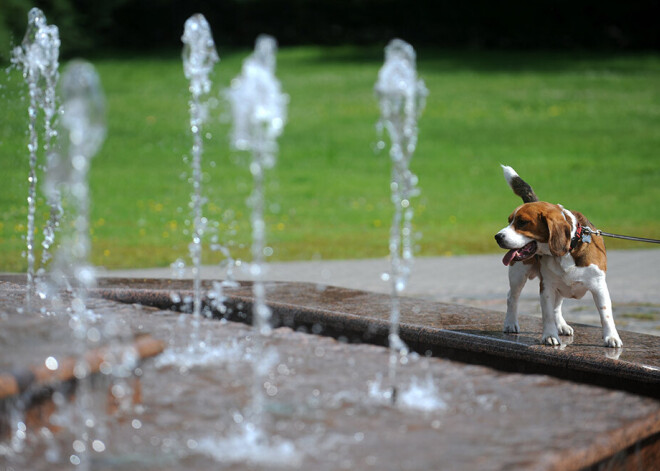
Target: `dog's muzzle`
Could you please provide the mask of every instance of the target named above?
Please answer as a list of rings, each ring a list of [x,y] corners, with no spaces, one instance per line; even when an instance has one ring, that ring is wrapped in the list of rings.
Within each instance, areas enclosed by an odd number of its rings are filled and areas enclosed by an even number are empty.
[[[504,243],[505,235],[502,233],[500,232],[495,235],[495,239],[499,246],[506,249],[507,247],[503,245]]]

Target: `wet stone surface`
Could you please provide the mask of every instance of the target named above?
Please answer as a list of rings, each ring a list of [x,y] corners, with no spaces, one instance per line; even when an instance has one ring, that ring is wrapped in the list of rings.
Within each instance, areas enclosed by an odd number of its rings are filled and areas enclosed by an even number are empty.
[[[609,457],[641,439],[660,432],[660,403],[655,399],[625,392],[567,381],[540,374],[519,374],[437,358],[411,357],[399,367],[396,406],[386,396],[389,353],[384,347],[365,344],[348,344],[332,338],[297,332],[288,327],[277,328],[265,341],[263,383],[259,388],[264,394],[263,440],[254,437],[247,426],[254,382],[250,363],[255,343],[247,324],[201,319],[205,348],[189,349],[192,316],[167,310],[93,299],[90,306],[102,316],[114,316],[124,331],[145,332],[168,343],[165,352],[142,366],[142,403],[106,417],[102,399],[97,406],[106,430],[98,434],[106,449],[91,452],[93,470],[313,469],[318,470],[359,469],[399,470],[458,469],[579,469]],[[60,339],[54,328],[46,346],[31,348],[45,340],[31,328],[23,328],[13,305],[22,299],[12,289],[2,289],[2,330],[12,329],[20,340],[12,344],[12,367],[43,361],[43,355],[56,353],[69,341],[64,328]],[[31,432],[22,452],[16,453],[6,441],[0,444],[0,461],[5,460],[6,468],[45,470],[71,469],[73,435],[65,429],[55,435],[58,453],[45,454],[46,443]],[[345,298],[329,289],[322,296],[355,307],[364,304],[364,294],[352,293]],[[315,313],[340,316],[339,310],[323,309],[318,304]],[[287,294],[299,301],[304,297],[304,286]],[[429,327],[420,330],[420,335],[440,322],[427,312]],[[532,342],[534,326],[530,326],[529,348],[542,348]]]
[[[602,338],[602,328],[571,323],[576,333],[570,337],[562,337],[562,346],[555,348],[541,345],[542,320],[533,316],[520,316],[521,333],[517,334],[502,333],[503,314],[471,307],[410,298],[401,298],[401,338],[423,354],[427,352],[472,363],[485,364],[509,371],[519,371],[551,374],[562,378],[611,387],[657,397],[660,390],[660,337],[618,330],[625,346],[618,349],[604,348]],[[316,328],[325,334],[354,341],[386,344],[391,301],[387,295],[314,284],[280,282],[267,284],[267,299],[274,311],[275,321],[285,326],[312,331]],[[148,303],[163,308],[172,308],[171,293],[184,299],[191,283],[181,280],[102,280],[99,294],[126,302]],[[247,281],[237,287],[224,289],[234,319],[250,321],[251,286]]]
[[[22,366],[42,364],[47,357],[62,358],[78,355],[82,350],[81,346],[72,340],[72,329],[68,318],[56,315],[48,303],[33,298],[32,311],[25,307],[23,287],[0,281],[0,346],[2,353],[0,357],[0,371],[10,371]],[[91,326],[111,327],[116,341],[128,343],[133,341],[135,332],[125,324],[124,317],[134,312],[136,308],[128,305],[117,303],[100,298],[91,298],[86,305],[94,312],[103,312],[103,323],[92,321]],[[99,341],[86,342],[86,349],[103,346],[106,342],[102,330],[98,332]]]

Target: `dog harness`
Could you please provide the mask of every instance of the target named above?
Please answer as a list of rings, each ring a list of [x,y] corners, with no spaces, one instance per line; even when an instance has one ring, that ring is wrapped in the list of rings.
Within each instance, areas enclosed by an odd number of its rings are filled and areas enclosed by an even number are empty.
[[[582,242],[587,243],[591,243],[592,239],[591,240],[591,235],[594,231],[587,227],[585,229],[578,221],[575,236],[571,240],[570,248],[572,250],[577,247],[578,244]]]

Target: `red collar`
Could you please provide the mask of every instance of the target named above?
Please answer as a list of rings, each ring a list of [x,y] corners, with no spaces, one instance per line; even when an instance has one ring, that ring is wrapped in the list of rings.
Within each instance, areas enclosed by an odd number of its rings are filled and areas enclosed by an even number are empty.
[[[570,248],[573,249],[582,241],[583,232],[583,228],[579,222],[577,224],[576,231],[574,236],[571,240]]]

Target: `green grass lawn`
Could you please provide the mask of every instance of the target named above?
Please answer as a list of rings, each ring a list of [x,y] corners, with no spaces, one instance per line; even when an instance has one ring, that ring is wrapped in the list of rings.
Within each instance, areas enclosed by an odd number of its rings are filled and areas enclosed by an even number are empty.
[[[414,200],[416,229],[420,232],[418,256],[499,251],[492,238],[519,201],[505,184],[498,164],[510,164],[532,184],[540,198],[583,212],[602,230],[660,238],[660,55],[465,52],[419,50],[417,67],[430,92],[420,124],[419,144],[411,165],[418,177],[421,195]],[[372,90],[383,59],[381,50],[373,48],[302,48],[281,49],[277,74],[290,97],[289,120],[281,140],[277,167],[268,173],[268,240],[275,260],[380,257],[388,254],[388,230],[392,212],[389,196],[390,163],[387,152],[374,153],[379,110]],[[100,153],[93,159],[91,172],[93,263],[111,268],[168,265],[178,257],[186,257],[190,234],[190,168],[184,159],[192,143],[188,129],[187,86],[179,56],[101,58],[93,61],[101,77],[107,100],[108,137]],[[207,264],[224,258],[209,248],[214,240],[230,247],[235,257],[246,258],[250,241],[249,212],[245,202],[252,186],[245,156],[229,149],[227,107],[221,100],[207,125],[204,159],[205,214],[210,222],[204,258]],[[0,172],[4,183],[0,196],[0,270],[24,270],[27,183],[26,92],[18,71],[0,74]],[[220,49],[221,62],[215,67],[213,95],[217,97],[237,74],[247,51],[226,53]],[[607,240],[609,247],[636,247],[641,245]],[[42,198],[40,202],[40,222],[47,218]]]

